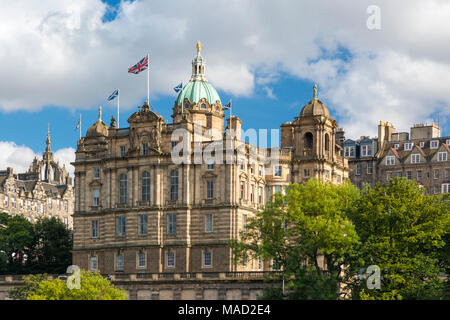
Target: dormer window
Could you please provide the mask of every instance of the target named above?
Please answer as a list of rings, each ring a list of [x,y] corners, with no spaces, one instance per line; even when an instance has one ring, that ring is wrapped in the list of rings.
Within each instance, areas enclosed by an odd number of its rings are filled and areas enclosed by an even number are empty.
[[[412,154],[411,157],[411,163],[420,163],[420,155],[418,154]]]
[[[345,147],[344,148],[344,157],[355,157],[355,146],[347,146]]]
[[[370,145],[363,145],[362,147],[362,151],[361,155],[364,157],[373,155],[372,154],[372,146]]]
[[[201,109],[206,109],[207,108],[206,104],[201,104]]]
[[[386,165],[395,165],[395,156],[387,156],[386,159]]]
[[[399,144],[394,144],[394,149],[398,150],[399,146]]]
[[[447,152],[439,152],[438,155],[438,161],[440,162],[444,161],[447,161]]]
[[[420,142],[420,147],[423,148],[424,148],[425,142]]]
[[[449,147],[450,143],[450,139],[447,139],[446,142],[446,143]]]
[[[407,150],[412,150],[413,144],[414,143],[405,143],[404,145],[404,149]]]
[[[435,149],[438,148],[439,141],[437,140],[432,141],[430,143],[430,147],[431,149]]]

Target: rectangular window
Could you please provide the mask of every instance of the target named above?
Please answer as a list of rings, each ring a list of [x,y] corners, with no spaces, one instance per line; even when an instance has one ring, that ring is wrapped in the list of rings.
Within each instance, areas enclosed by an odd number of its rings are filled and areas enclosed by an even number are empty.
[[[434,179],[439,179],[439,170],[434,170]]]
[[[125,156],[126,152],[126,147],[127,146],[124,145],[120,146],[120,156],[123,157]]]
[[[143,143],[142,146],[142,155],[148,155],[148,150],[149,152],[148,148],[148,144],[147,143]]]
[[[118,236],[124,236],[126,233],[126,217],[124,216],[118,216],[116,219],[116,231]]]
[[[177,171],[176,169],[171,171],[170,182],[170,199],[173,201],[178,200],[178,169]]]
[[[95,179],[99,179],[100,177],[100,168],[96,167],[94,167],[93,170],[93,178]]]
[[[245,182],[241,181],[240,188],[240,198],[243,199],[244,199],[245,195]]]
[[[304,169],[304,177],[307,178],[310,176],[310,172],[309,169]]]
[[[139,254],[138,252],[138,268],[145,268],[146,266],[146,257],[145,253],[140,252]]]
[[[118,254],[116,257],[116,269],[119,270],[123,270],[124,264],[124,258],[123,254]]]
[[[344,147],[344,156],[347,157],[355,157],[355,146],[348,146]]]
[[[251,187],[250,190],[250,200],[253,204],[254,200],[254,186],[253,184],[249,187]]]
[[[91,230],[92,230],[91,234],[92,238],[98,238],[98,220],[92,220],[91,223]]]
[[[66,212],[68,212],[68,202],[66,199],[64,202],[64,207]]]
[[[204,252],[204,267],[211,267],[211,261],[212,263],[211,254],[210,252]]]
[[[97,257],[90,257],[90,270],[92,271],[96,271],[97,269]]]
[[[213,159],[209,159],[207,163],[207,170],[214,170],[214,161]]]
[[[386,159],[386,165],[395,165],[395,156],[387,156]]]
[[[433,140],[435,141],[431,141],[430,144],[430,148],[433,149],[434,149],[438,148],[439,142],[438,140]]]
[[[213,199],[214,195],[214,182],[210,180],[208,181],[207,182],[207,199]]]
[[[122,204],[126,204],[127,200],[127,175],[125,174],[120,174],[119,179],[119,202]]]
[[[263,166],[260,165],[259,167],[258,174],[259,176],[263,176]]]
[[[446,180],[450,178],[450,169],[446,168],[444,171],[444,177]]]
[[[421,148],[424,148],[425,142],[420,142],[419,144]]]
[[[447,146],[450,146],[450,139],[447,139],[446,142]]]
[[[245,234],[247,227],[247,215],[243,215],[243,231]]]
[[[450,183],[445,183],[447,184],[442,184],[442,193],[450,193]]]
[[[205,232],[209,232],[208,233],[212,232],[212,214],[206,214],[205,217]]]
[[[361,165],[362,164],[358,163],[356,165],[356,170],[355,175],[361,175]]]
[[[372,154],[372,146],[370,145],[363,145],[362,148],[362,156],[364,157],[371,156]]]
[[[438,161],[442,162],[443,161],[447,161],[447,152],[439,152],[438,155]]]
[[[146,214],[142,214],[138,215],[138,233],[141,235],[146,235],[148,231],[148,215]]]
[[[167,267],[174,267],[175,263],[175,257],[173,252],[168,252],[167,255]]]
[[[412,172],[411,171],[407,171],[406,174],[406,178],[407,180],[411,180],[412,178]]]
[[[422,178],[422,171],[418,170],[420,171],[417,171],[417,179],[419,182]]]
[[[412,154],[411,157],[411,163],[420,163],[420,154]]]
[[[412,150],[413,144],[414,143],[405,143],[404,146],[404,150]]]
[[[399,144],[394,144],[394,149],[398,150],[399,148]]]
[[[341,182],[341,176],[339,175],[337,175],[337,183],[340,184]]]
[[[99,189],[93,189],[93,206],[99,206],[100,202],[99,204]]]
[[[260,186],[258,192],[258,200],[259,204],[262,204],[263,200],[262,201],[263,191],[263,187]]]
[[[176,214],[171,213],[173,214],[167,214],[167,229],[169,234],[176,234]]]
[[[281,177],[282,175],[282,167],[280,166],[275,166],[274,169],[274,176],[277,177]]]
[[[368,162],[367,165],[367,174],[372,174],[373,172],[373,162]]]

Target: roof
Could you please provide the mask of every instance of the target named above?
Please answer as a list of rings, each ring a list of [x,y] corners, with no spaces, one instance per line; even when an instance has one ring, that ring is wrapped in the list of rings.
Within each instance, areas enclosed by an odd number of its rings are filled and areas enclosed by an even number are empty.
[[[330,113],[327,107],[318,99],[317,98],[313,98],[307,105],[305,105],[301,111],[300,116],[301,117],[316,116],[321,115],[329,118],[330,117]]]
[[[209,104],[215,104],[217,103],[221,104],[221,100],[219,95],[216,90],[208,81],[204,80],[191,80],[182,90],[179,94],[176,101],[178,105],[181,105],[183,101],[187,98],[189,102],[197,104],[202,98],[205,98]]]

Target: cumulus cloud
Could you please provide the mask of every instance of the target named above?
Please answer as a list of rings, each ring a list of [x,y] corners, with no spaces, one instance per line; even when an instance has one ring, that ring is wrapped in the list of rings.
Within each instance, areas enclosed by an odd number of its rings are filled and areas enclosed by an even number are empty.
[[[109,6],[98,0],[43,0],[39,1],[12,1],[3,5],[0,14],[0,68],[2,75],[0,82],[0,108],[4,110],[30,109],[35,110],[47,105],[83,108],[91,108],[106,97],[114,87],[121,88],[121,105],[125,108],[136,105],[146,94],[145,75],[128,75],[126,69],[150,52],[151,73],[150,84],[152,97],[169,93],[175,84],[190,77],[190,62],[195,52],[195,42],[200,39],[203,43],[207,77],[218,89],[235,96],[252,96],[256,85],[265,85],[268,98],[276,97],[268,85],[278,81],[281,73],[318,83],[320,97],[330,108],[350,136],[357,137],[363,134],[374,134],[378,120],[390,120],[400,129],[406,130],[414,122],[429,120],[438,110],[444,116],[450,116],[450,91],[448,87],[450,71],[450,2],[443,0],[401,0],[397,1],[381,0],[375,1],[381,11],[381,30],[370,30],[366,27],[367,7],[374,2],[366,0],[340,1],[312,1],[200,0],[169,2],[143,1],[121,2],[115,20],[106,22],[101,21]]]
[[[34,158],[42,159],[42,154],[37,154],[30,148],[26,146],[19,146],[13,142],[7,141],[0,141],[0,170],[4,170],[8,167],[12,167],[15,173],[22,173],[27,171]],[[69,163],[75,161],[75,150],[72,148],[62,148],[53,153],[55,161],[59,162],[60,166],[65,166],[66,169],[73,178],[74,174],[74,167]]]

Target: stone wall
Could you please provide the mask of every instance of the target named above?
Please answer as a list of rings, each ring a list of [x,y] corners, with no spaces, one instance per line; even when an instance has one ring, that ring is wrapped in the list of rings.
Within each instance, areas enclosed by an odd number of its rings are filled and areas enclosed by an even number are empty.
[[[133,274],[111,275],[110,280],[119,288],[124,289],[131,300],[256,300],[262,293],[265,286],[280,286],[280,283],[264,281],[265,272],[236,272],[218,273],[212,272],[210,273],[185,273],[179,274],[175,273]],[[0,278],[0,300],[8,300],[8,290],[16,286],[22,285],[21,276],[9,276],[2,275]],[[58,276],[49,276],[50,280]]]

